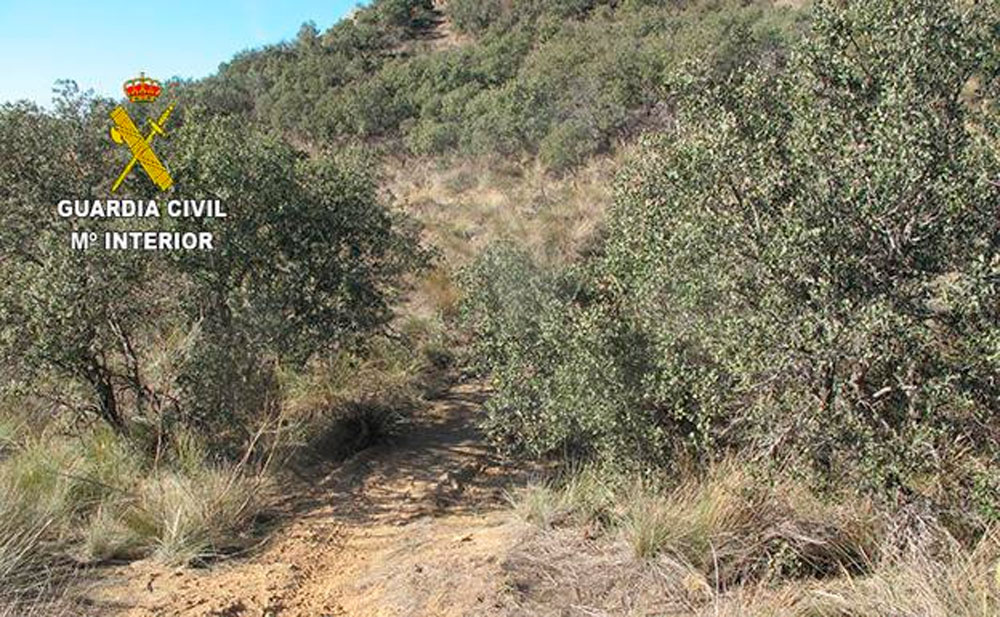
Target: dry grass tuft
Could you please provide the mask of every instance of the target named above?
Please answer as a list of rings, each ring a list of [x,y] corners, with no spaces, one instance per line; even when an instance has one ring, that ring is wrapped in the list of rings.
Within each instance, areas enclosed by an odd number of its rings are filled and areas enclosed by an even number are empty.
[[[734,464],[723,464],[703,478],[690,480],[667,492],[639,482],[623,485],[591,470],[584,470],[583,479],[533,485],[513,497],[517,514],[540,527],[503,563],[507,578],[502,615],[689,615],[693,617],[992,617],[1000,614],[1000,532],[990,532],[970,551],[939,527],[924,525],[904,538],[881,517],[874,516],[870,504],[841,496],[838,506],[817,498],[802,486],[786,480],[770,487]],[[602,521],[607,533],[593,533],[594,521]]]
[[[209,463],[204,447],[194,434],[176,433],[172,463],[158,470],[145,464],[125,439],[101,425],[74,438],[44,433],[19,440],[0,462],[0,596],[9,591],[22,598],[40,585],[52,585],[54,571],[71,555],[91,561],[152,555],[172,563],[207,557],[237,543],[265,502],[265,475],[248,471],[247,461],[225,466]]]
[[[848,577],[814,593],[810,604],[815,615],[826,617],[887,617],[908,616],[933,617],[994,617],[1000,614],[1000,538],[994,531],[983,538],[973,550],[965,550],[955,542],[947,553],[937,554],[918,548],[886,561],[867,577]]]
[[[567,527],[539,531],[529,537],[512,552],[502,566],[505,575],[500,614],[521,617],[576,615],[583,616],[684,615],[709,601],[713,591],[702,574],[684,564],[665,556],[650,560],[636,560],[629,546],[622,539],[609,537],[599,541],[590,540],[581,530]]]
[[[664,495],[634,488],[620,526],[638,558],[649,558],[661,553],[668,553],[704,572],[716,587],[725,588],[747,581],[829,577],[843,573],[865,571],[876,558],[881,526],[868,504],[858,503],[833,506],[819,500],[791,483],[768,488],[734,464],[723,464],[704,479],[691,481]]]
[[[39,575],[43,565],[41,544],[48,522],[45,518],[38,518],[31,515],[23,505],[26,501],[11,485],[0,485],[0,600],[28,595],[35,591],[44,580]]]
[[[518,517],[527,522],[544,528],[573,524],[589,526],[592,530],[596,525],[603,525],[609,522],[617,498],[614,488],[596,468],[583,467],[567,473],[555,481],[530,483],[526,486],[512,493],[508,493],[507,498]]]
[[[263,478],[244,475],[238,468],[208,467],[195,476],[166,472],[145,479],[138,490],[135,503],[123,514],[119,550],[133,550],[138,546],[151,549],[154,557],[166,563],[178,564],[211,558],[238,548],[241,533],[250,527],[251,521],[263,506],[266,489]],[[109,527],[113,535],[118,526],[112,518]]]
[[[52,542],[47,536],[50,527],[54,526],[53,518],[31,508],[31,499],[20,489],[4,478],[0,478],[0,617],[15,617],[52,616],[68,614],[57,591],[72,570],[65,562],[51,560]]]
[[[639,560],[652,560],[664,554],[703,573],[715,587],[726,588],[743,582],[801,578],[820,578],[867,570],[877,558],[882,525],[867,503],[846,501],[832,506],[791,483],[770,487],[734,464],[721,464],[705,477],[692,479],[669,491],[655,489],[640,481],[627,483],[604,476],[594,469],[583,469],[556,483],[531,485],[512,498],[516,512],[525,520],[546,528],[568,522],[586,526],[593,537],[597,526],[617,530]]]

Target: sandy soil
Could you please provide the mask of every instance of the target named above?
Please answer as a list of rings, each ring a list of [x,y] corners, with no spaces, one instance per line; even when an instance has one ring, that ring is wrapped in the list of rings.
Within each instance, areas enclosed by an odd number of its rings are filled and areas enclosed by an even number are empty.
[[[480,385],[460,383],[406,425],[398,442],[369,449],[328,471],[321,470],[290,491],[284,522],[252,556],[226,560],[205,568],[167,568],[146,560],[97,572],[99,580],[85,593],[90,615],[138,617],[284,617],[480,615],[498,612],[503,603],[503,567],[509,551],[531,532],[504,509],[503,489],[524,475],[492,458],[474,428],[474,416],[485,396]]]

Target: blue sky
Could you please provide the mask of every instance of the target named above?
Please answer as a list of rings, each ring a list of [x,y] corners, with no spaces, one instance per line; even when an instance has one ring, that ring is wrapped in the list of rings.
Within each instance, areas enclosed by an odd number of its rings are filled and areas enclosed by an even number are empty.
[[[93,0],[0,0],[0,103],[24,98],[48,106],[54,81],[61,78],[75,79],[81,88],[116,97],[122,96],[121,83],[142,71],[162,81],[174,76],[199,78],[215,72],[219,65],[239,51],[294,38],[303,22],[313,21],[322,32],[358,5],[358,0],[250,0],[246,1],[224,0]]]

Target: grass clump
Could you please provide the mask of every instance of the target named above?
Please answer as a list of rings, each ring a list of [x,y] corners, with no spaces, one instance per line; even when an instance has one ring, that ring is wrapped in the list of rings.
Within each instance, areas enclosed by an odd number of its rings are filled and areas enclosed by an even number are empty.
[[[566,472],[549,481],[539,481],[531,483],[519,490],[508,494],[507,498],[518,517],[527,522],[545,528],[570,524],[581,524],[604,523],[609,522],[616,498],[614,487],[607,481],[608,477],[593,467],[584,466]]]
[[[29,501],[20,489],[7,483],[0,483],[0,613],[6,603],[12,604],[20,599],[35,595],[44,588],[46,581],[44,574],[44,535],[50,523],[49,519],[35,517],[28,506]]]
[[[7,496],[18,504],[12,508],[22,509],[25,516],[33,520],[45,522],[50,537],[64,539],[71,530],[74,518],[100,495],[105,494],[112,481],[109,475],[116,467],[103,465],[99,455],[101,448],[88,446],[88,440],[70,440],[49,434],[27,437],[13,448],[9,455],[0,464],[0,484],[7,492]],[[118,474],[136,473],[134,469],[126,466],[116,469]]]
[[[201,440],[190,434],[180,433],[160,462],[147,461],[129,442],[106,427],[101,426],[72,438],[48,430],[17,443],[0,463],[0,521],[3,540],[0,555],[0,585],[8,589],[23,589],[35,570],[44,571],[55,564],[73,560],[98,561],[152,556],[170,563],[183,563],[220,554],[238,546],[267,500],[267,475],[245,461],[240,464],[211,462]]]
[[[629,500],[622,526],[623,532],[638,558],[651,558],[660,553],[668,553],[696,567],[717,585],[727,586],[746,581],[830,577],[846,572],[864,572],[877,558],[882,525],[867,505],[844,496],[842,505],[833,505],[812,495],[808,490],[788,482],[771,486],[728,463],[712,471],[706,478],[689,481],[665,494],[638,493]]]
[[[57,591],[73,572],[72,564],[64,559],[53,558],[61,547],[66,528],[65,520],[68,490],[64,481],[53,481],[44,477],[40,470],[40,456],[33,452],[30,460],[26,457],[15,463],[22,475],[11,474],[10,461],[0,461],[0,617],[53,616],[67,614]]]
[[[98,507],[81,529],[81,549],[85,557],[93,561],[100,562],[110,560],[139,558],[146,553],[142,537],[129,527],[118,508],[103,505]]]
[[[505,565],[518,584],[512,592],[518,606],[540,610],[571,601],[598,614],[616,614],[622,605],[635,608],[634,614],[672,614],[705,617],[991,617],[1000,613],[1000,544],[993,530],[972,546],[965,546],[929,517],[922,533],[874,512],[872,502],[844,494],[822,499],[802,484],[789,481],[769,483],[731,463],[722,463],[701,477],[689,476],[670,488],[600,473],[578,483],[566,477],[531,485],[512,500],[518,516],[544,529],[528,537]],[[585,508],[596,502],[606,503],[610,515],[596,534]]]
[[[729,587],[743,582],[801,578],[823,578],[849,572],[865,572],[878,558],[885,527],[866,502],[847,499],[839,506],[813,496],[808,490],[791,483],[770,486],[733,464],[721,464],[704,477],[691,478],[670,489],[656,486],[647,480],[623,480],[588,467],[562,481],[529,486],[513,498],[514,509],[522,519],[540,526],[579,525],[587,527],[588,538],[610,531],[629,546],[635,559],[653,561],[665,556],[702,575],[716,587]]]
[[[123,521],[124,541],[119,548],[129,548],[137,545],[148,549],[154,557],[166,563],[181,564],[221,555],[238,547],[238,539],[248,528],[263,502],[264,487],[260,479],[246,476],[234,469],[207,467],[194,476],[169,472],[158,474],[144,480],[137,489],[134,503],[124,513]]]
[[[995,532],[987,533],[971,550],[952,542],[940,551],[914,550],[895,556],[864,577],[850,577],[829,586],[813,595],[808,604],[815,614],[825,617],[852,617],[859,614],[868,617],[893,617],[901,615],[918,615],[922,617],[987,617],[1000,614],[1000,581],[996,578],[1000,565],[1000,543]]]

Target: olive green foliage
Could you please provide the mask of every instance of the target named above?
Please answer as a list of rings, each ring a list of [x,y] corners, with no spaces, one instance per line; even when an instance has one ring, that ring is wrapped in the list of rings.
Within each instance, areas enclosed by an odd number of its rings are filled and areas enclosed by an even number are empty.
[[[598,255],[567,273],[550,273],[515,251],[501,248],[487,253],[470,271],[466,314],[480,341],[479,356],[498,384],[487,427],[499,441],[536,454],[567,449],[615,461],[663,462],[683,451],[704,459],[736,447],[779,464],[792,463],[824,480],[854,478],[876,493],[901,492],[957,501],[958,510],[988,520],[996,494],[997,420],[998,301],[1000,165],[998,161],[996,8],[926,0],[882,0],[818,4],[810,33],[786,63],[757,62],[720,81],[694,70],[677,76],[678,129],[643,139],[618,181],[617,196]]]
[[[113,389],[113,378],[104,358],[122,345],[119,334],[133,332],[173,300],[169,296],[157,298],[140,293],[146,281],[156,278],[152,260],[136,253],[109,254],[105,260],[89,260],[69,249],[69,233],[76,226],[56,216],[55,207],[60,198],[92,196],[94,187],[111,176],[115,163],[105,143],[110,141],[101,122],[110,108],[106,102],[86,100],[67,85],[54,116],[27,104],[5,105],[0,114],[0,174],[3,180],[0,196],[3,207],[0,224],[2,258],[0,264],[0,363],[9,379],[31,380],[33,370],[48,367],[89,385],[94,395],[90,404],[114,427],[125,430]]]
[[[639,355],[641,340],[635,340],[624,324],[616,324],[609,308],[597,304],[586,308],[579,303],[585,281],[578,272],[553,272],[533,262],[530,256],[507,244],[488,249],[463,275],[468,295],[462,304],[466,324],[476,337],[475,353],[481,368],[490,372],[498,394],[487,402],[486,430],[502,445],[536,457],[553,452],[602,454],[612,458],[624,457],[663,461],[664,429],[649,410],[632,405],[633,397],[642,396],[645,367],[635,363],[646,360]]]
[[[54,114],[21,103],[0,108],[0,204],[0,363],[7,378],[3,388],[37,396],[50,375],[66,379],[50,392],[62,407],[85,415],[94,412],[120,432],[132,434],[137,443],[160,444],[175,424],[198,427],[218,443],[239,446],[256,428],[262,415],[277,408],[275,367],[296,368],[318,353],[359,344],[391,318],[390,304],[402,275],[419,267],[427,259],[409,225],[379,202],[364,161],[345,156],[305,156],[277,138],[247,129],[234,119],[201,117],[196,107],[176,120],[173,136],[157,145],[186,196],[222,199],[228,218],[176,218],[93,221],[59,218],[54,210],[59,199],[101,197],[123,163],[120,152],[107,136],[109,103],[67,91]],[[75,228],[97,231],[118,228],[215,232],[215,250],[201,252],[73,251],[68,232]],[[147,185],[138,171],[125,185],[138,188],[126,197],[143,198]]]
[[[616,5],[588,0],[531,1],[508,3],[451,1],[439,16],[427,4],[410,0],[375,2],[321,34],[307,23],[294,42],[244,53],[222,68],[219,74],[186,88],[188,98],[205,103],[215,113],[230,113],[273,126],[315,145],[354,139],[401,141],[413,154],[441,154],[454,151],[475,155],[537,156],[554,171],[568,171],[594,153],[611,149],[620,140],[664,121],[658,103],[671,96],[663,80],[669,68],[688,59],[703,58],[717,67],[720,76],[740,59],[780,57],[786,35],[795,29],[799,13],[771,8],[769,3],[689,3],[667,2]],[[476,40],[432,50],[420,47],[421,39],[437,37],[433,24],[447,17],[455,29],[474,35]]]
[[[390,306],[402,275],[420,268],[426,259],[408,222],[379,203],[366,159],[354,160],[347,156],[306,158],[276,137],[242,131],[234,119],[206,119],[189,123],[176,143],[175,166],[187,189],[199,194],[229,195],[226,220],[182,219],[177,225],[188,232],[215,227],[221,246],[211,253],[174,253],[174,265],[191,285],[184,307],[190,318],[199,315],[202,336],[190,357],[200,377],[190,383],[190,400],[208,416],[255,411],[254,400],[240,401],[242,397],[263,395],[273,386],[272,361],[290,368],[301,367],[313,354],[359,343],[386,324],[393,314]],[[235,425],[252,430],[252,423],[239,422]],[[245,371],[233,380],[235,366]],[[228,153],[242,153],[235,161]]]
[[[459,31],[470,33],[480,33],[485,30],[503,14],[503,4],[498,0],[451,0],[448,4],[448,14]]]

